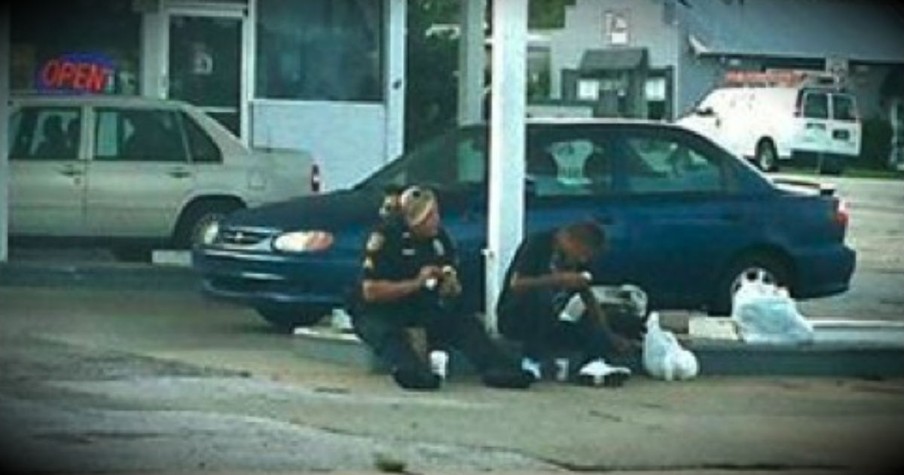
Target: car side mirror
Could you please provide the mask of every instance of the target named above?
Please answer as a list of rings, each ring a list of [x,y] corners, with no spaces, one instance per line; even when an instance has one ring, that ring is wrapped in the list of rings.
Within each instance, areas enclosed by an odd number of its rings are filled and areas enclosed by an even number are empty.
[[[711,117],[715,116],[715,114],[714,110],[710,107],[705,107],[707,108],[703,108],[697,109],[695,110],[695,114],[702,117]]]

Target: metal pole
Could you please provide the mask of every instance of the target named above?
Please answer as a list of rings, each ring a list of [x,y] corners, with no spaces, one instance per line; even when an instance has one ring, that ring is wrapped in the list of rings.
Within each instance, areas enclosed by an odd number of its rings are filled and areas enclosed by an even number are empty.
[[[460,27],[458,68],[459,72],[458,95],[458,121],[459,125],[475,124],[481,122],[483,118],[483,101],[485,54],[484,44],[485,42],[484,27],[486,0],[460,0]]]
[[[8,260],[8,230],[9,202],[9,174],[8,151],[10,138],[6,132],[8,129],[9,111],[10,47],[10,16],[11,10],[9,2],[5,2],[0,7],[0,263]]]
[[[486,325],[490,331],[496,332],[495,305],[502,288],[505,271],[513,256],[523,234],[524,199],[526,83],[527,23],[528,0],[493,0],[493,23],[490,140],[488,246],[486,253]]]

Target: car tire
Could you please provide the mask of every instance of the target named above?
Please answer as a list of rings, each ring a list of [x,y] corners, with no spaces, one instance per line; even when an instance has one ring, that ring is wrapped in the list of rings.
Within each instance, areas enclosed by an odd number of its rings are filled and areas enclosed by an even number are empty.
[[[289,333],[297,327],[306,327],[314,325],[321,321],[329,311],[327,307],[315,306],[300,309],[297,307],[287,308],[285,307],[275,306],[273,307],[254,307],[259,315],[273,327],[280,332]]]
[[[192,204],[183,214],[176,228],[174,236],[174,244],[177,249],[189,249],[200,242],[209,227],[217,223],[227,215],[243,207],[238,201],[219,201],[201,202]]]
[[[742,280],[758,281],[783,286],[790,285],[790,272],[787,264],[782,260],[772,255],[761,253],[744,255],[733,262],[722,274],[717,285],[716,292],[708,309],[708,314],[724,316],[731,314],[733,297],[740,286]]]
[[[778,156],[774,145],[770,139],[762,139],[757,143],[754,160],[756,166],[761,170],[765,172],[771,172],[778,171]]]

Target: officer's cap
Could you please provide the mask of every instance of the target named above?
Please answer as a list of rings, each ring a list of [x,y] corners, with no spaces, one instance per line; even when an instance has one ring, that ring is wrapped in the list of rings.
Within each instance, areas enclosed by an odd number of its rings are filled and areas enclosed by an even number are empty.
[[[429,189],[416,186],[412,186],[403,191],[399,199],[399,205],[402,215],[409,226],[413,226],[423,222],[437,206],[436,198],[433,192]]]

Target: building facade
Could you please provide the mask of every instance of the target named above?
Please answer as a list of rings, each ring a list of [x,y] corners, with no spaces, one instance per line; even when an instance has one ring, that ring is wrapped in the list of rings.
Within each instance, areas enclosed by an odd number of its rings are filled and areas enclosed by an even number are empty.
[[[566,7],[564,28],[546,31],[550,82],[549,99],[565,103],[589,105],[597,116],[619,116],[671,120],[688,112],[707,92],[720,85],[729,71],[761,71],[779,69],[827,71],[838,73],[847,87],[857,95],[862,117],[889,117],[889,105],[880,92],[881,86],[894,71],[904,65],[904,9],[890,2],[831,0],[578,0]]]
[[[307,0],[298,3],[281,0],[74,0],[67,2],[17,2],[11,6],[11,89],[13,93],[81,93],[137,95],[181,100],[196,104],[228,128],[252,147],[311,150],[320,165],[326,189],[349,186],[402,151],[403,136],[405,0]]]

